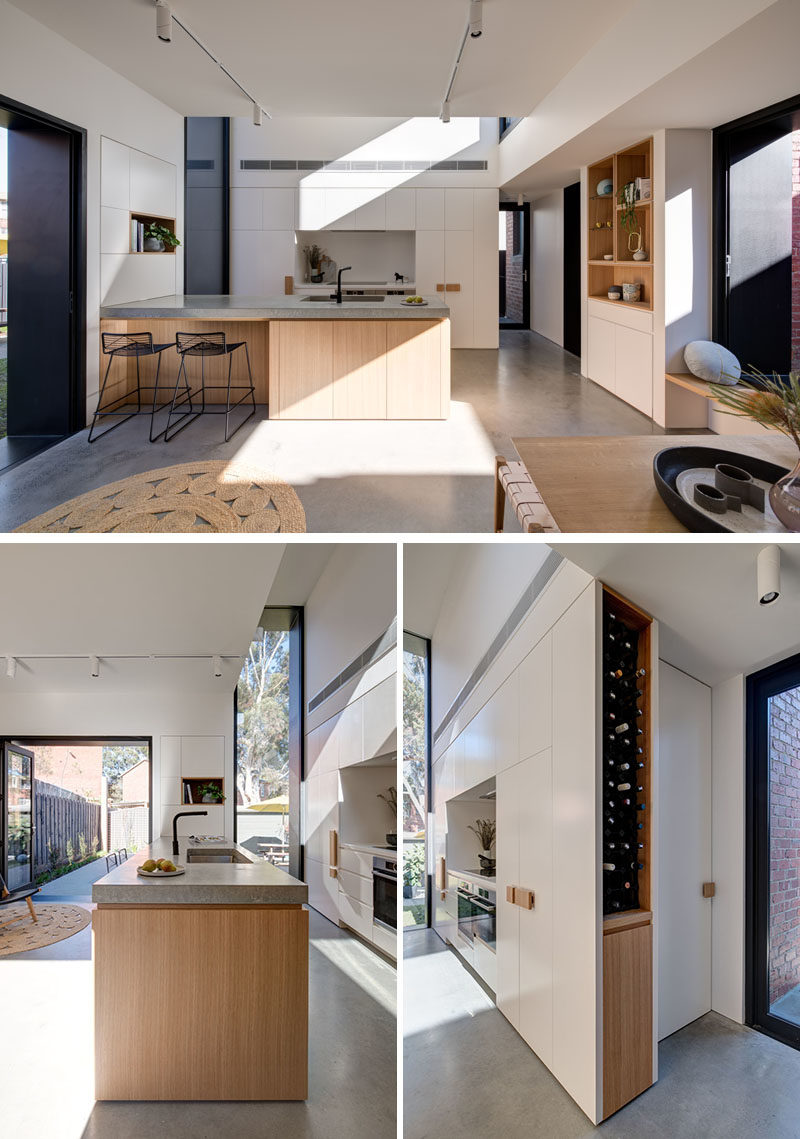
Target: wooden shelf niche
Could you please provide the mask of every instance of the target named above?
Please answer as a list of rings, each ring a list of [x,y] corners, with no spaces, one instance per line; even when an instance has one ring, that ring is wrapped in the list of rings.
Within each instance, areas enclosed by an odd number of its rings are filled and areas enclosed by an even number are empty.
[[[603,614],[612,613],[624,626],[637,634],[637,669],[645,669],[645,675],[636,683],[642,694],[638,702],[643,713],[636,723],[643,731],[637,743],[642,749],[643,768],[631,772],[631,782],[642,787],[635,799],[645,804],[639,837],[644,849],[630,851],[630,856],[644,865],[638,872],[638,907],[606,914],[603,918],[603,1119],[607,1118],[654,1083],[653,1001],[652,818],[654,783],[652,764],[653,723],[652,617],[608,587],[603,586]],[[607,778],[605,760],[601,748],[602,781]]]
[[[174,218],[163,217],[156,215],[146,214],[139,211],[130,211],[130,223],[136,222],[144,224],[145,230],[152,223],[157,223],[174,234],[176,230],[176,223]],[[150,256],[175,255],[175,246],[166,246],[163,251],[153,251],[130,249],[130,253],[134,255],[146,255]],[[130,235],[131,226],[129,224],[129,242],[133,245]]]
[[[587,176],[589,238],[587,256],[588,294],[590,298],[652,311],[653,264],[652,259],[652,198],[637,204],[636,213],[637,223],[642,233],[642,247],[648,256],[645,261],[635,261],[632,252],[628,247],[629,233],[621,224],[621,210],[617,196],[621,187],[639,177],[652,178],[652,139],[648,139],[625,150],[604,158],[588,167]],[[610,286],[637,282],[641,287],[640,302],[610,302],[607,294]],[[597,196],[597,185],[606,178],[612,179],[613,191],[610,196]]]
[[[209,776],[207,777],[182,777],[181,782],[181,804],[186,805],[197,806],[203,803],[200,787],[210,784],[218,788],[220,792],[224,797],[224,777]],[[222,806],[222,800],[217,800],[205,806]]]

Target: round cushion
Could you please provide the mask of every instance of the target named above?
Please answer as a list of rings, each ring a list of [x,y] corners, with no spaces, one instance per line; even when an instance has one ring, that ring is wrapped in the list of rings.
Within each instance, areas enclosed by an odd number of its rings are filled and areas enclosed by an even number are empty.
[[[687,344],[684,350],[684,358],[687,367],[692,374],[705,381],[723,385],[736,385],[741,375],[741,366],[735,355],[723,346],[710,341],[696,340]]]

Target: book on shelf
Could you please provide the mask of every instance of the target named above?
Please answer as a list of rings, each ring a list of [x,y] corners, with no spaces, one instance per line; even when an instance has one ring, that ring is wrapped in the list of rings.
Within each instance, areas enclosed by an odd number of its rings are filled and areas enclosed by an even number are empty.
[[[650,200],[652,191],[652,182],[650,178],[640,177],[635,178],[635,199],[643,201]]]
[[[188,782],[184,786],[184,801],[188,804],[193,805],[193,799],[191,786]]]

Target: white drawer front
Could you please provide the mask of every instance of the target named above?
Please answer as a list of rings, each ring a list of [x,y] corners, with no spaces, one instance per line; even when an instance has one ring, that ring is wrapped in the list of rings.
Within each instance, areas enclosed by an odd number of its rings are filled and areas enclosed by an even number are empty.
[[[353,850],[340,848],[339,855],[339,864],[340,868],[354,874],[360,875],[371,880],[372,876],[372,872],[373,856],[364,852]]]
[[[373,887],[372,880],[350,872],[340,867],[338,876],[341,890],[351,898],[370,906],[372,905],[372,893]]]
[[[396,960],[397,956],[397,934],[383,926],[373,923],[372,936],[373,944],[379,949]]]
[[[612,303],[588,299],[588,315],[594,317],[641,331],[652,333],[653,329],[653,315],[650,311],[628,307],[622,302]]]
[[[366,939],[372,942],[372,930],[373,926],[372,913],[372,907],[350,898],[347,894],[340,890],[339,895],[339,906],[340,920]]]

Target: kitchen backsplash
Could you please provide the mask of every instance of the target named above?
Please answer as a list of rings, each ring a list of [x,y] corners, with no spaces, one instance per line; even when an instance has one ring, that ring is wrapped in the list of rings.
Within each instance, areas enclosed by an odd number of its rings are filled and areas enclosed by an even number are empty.
[[[353,268],[342,279],[356,281],[393,281],[395,272],[401,273],[410,280],[414,281],[415,251],[415,236],[413,232],[325,231],[297,231],[295,279],[302,281],[307,269],[302,247],[317,243],[340,267],[349,265]]]

